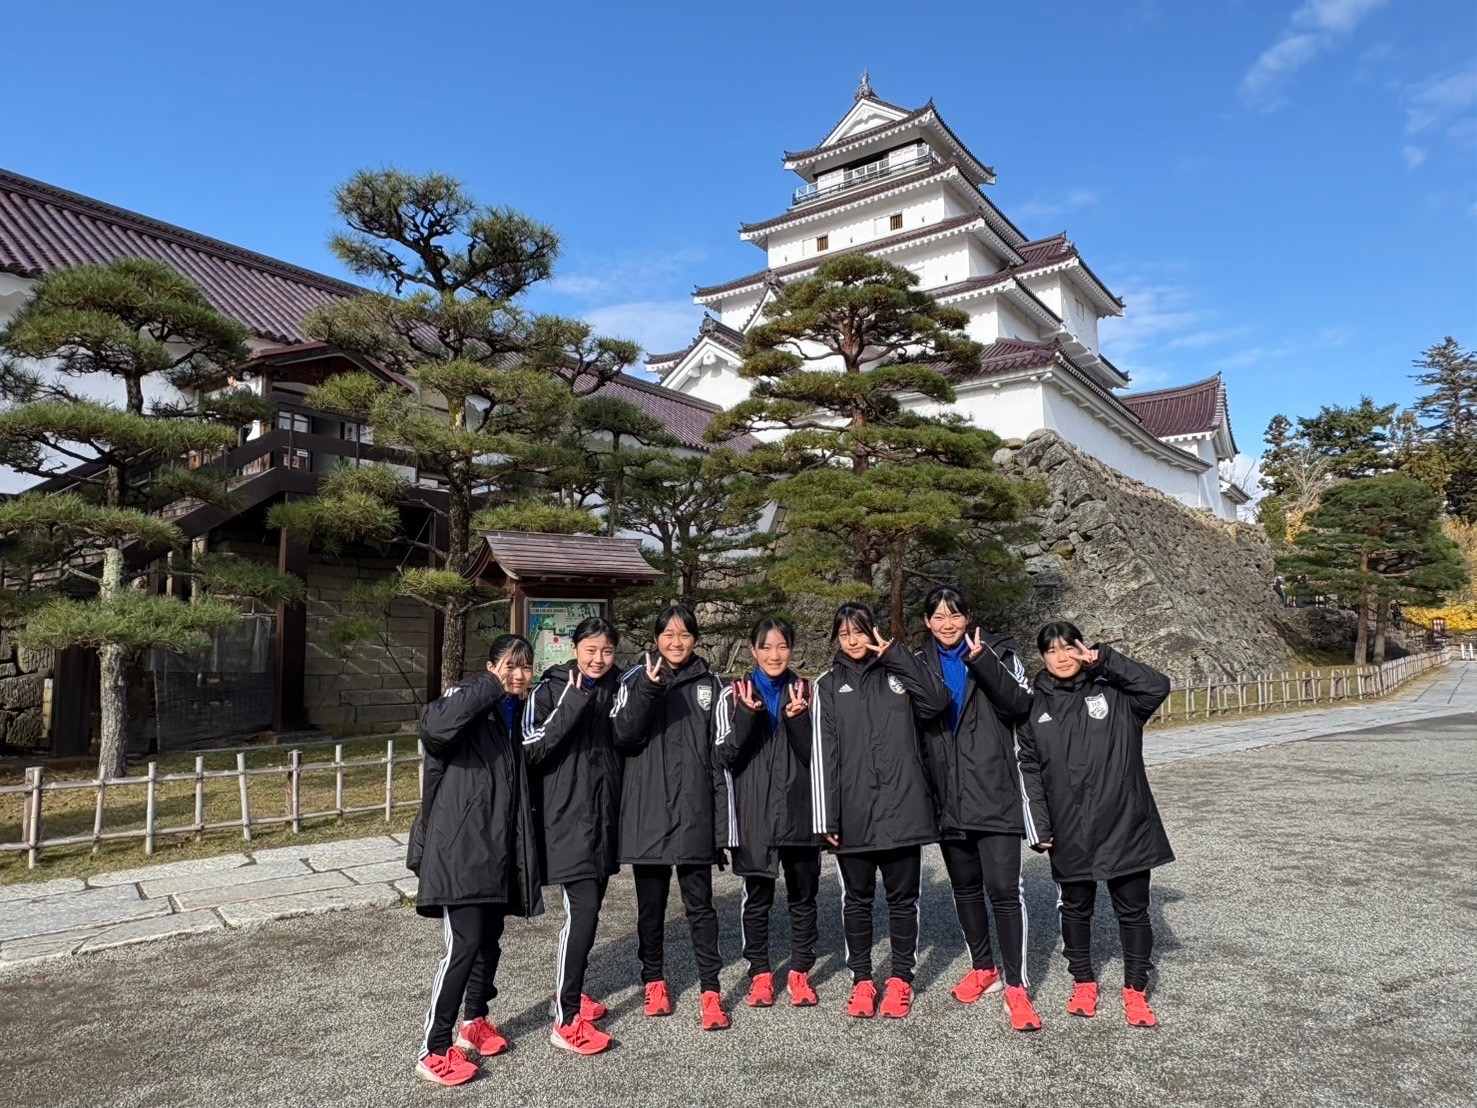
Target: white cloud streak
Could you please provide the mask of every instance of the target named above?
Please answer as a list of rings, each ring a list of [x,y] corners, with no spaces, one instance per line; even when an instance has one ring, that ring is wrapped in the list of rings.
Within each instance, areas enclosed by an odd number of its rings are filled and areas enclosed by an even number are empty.
[[[1243,101],[1250,106],[1269,111],[1274,110],[1286,102],[1281,89],[1290,77],[1321,54],[1347,38],[1370,13],[1384,4],[1387,0],[1306,0],[1292,13],[1288,24],[1277,41],[1260,55],[1243,77],[1240,91]]]

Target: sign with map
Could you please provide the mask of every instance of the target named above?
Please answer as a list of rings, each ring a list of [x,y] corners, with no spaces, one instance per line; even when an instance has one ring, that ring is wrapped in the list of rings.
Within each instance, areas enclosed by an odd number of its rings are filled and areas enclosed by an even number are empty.
[[[579,623],[588,617],[605,615],[605,602],[595,600],[529,599],[527,603],[528,617],[528,636],[533,647],[535,678],[539,677],[550,667],[571,660],[574,655],[572,636]]]

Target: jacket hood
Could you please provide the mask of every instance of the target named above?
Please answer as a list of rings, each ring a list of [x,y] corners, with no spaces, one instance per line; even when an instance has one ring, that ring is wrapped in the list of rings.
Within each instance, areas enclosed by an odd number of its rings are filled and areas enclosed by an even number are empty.
[[[1048,695],[1059,693],[1075,691],[1089,682],[1094,677],[1085,666],[1071,678],[1064,680],[1056,678],[1045,667],[1037,673],[1034,679],[1034,685],[1036,689]]]
[[[559,680],[567,681],[570,670],[578,665],[575,661],[571,660],[549,667],[540,679],[552,681]],[[618,682],[622,673],[618,666],[613,665],[597,682],[597,684],[605,684],[609,682]]]

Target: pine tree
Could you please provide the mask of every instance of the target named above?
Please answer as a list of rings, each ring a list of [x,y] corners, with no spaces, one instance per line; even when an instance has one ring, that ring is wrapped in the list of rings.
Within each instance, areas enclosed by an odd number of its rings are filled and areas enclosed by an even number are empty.
[[[1339,483],[1325,492],[1317,509],[1306,517],[1306,528],[1294,541],[1291,552],[1278,560],[1278,570],[1291,580],[1294,593],[1336,595],[1354,607],[1358,616],[1354,662],[1362,665],[1367,657],[1371,614],[1389,608],[1390,603],[1430,605],[1443,593],[1460,588],[1465,577],[1460,553],[1441,528],[1441,495],[1425,485],[1399,473]]]
[[[450,176],[382,170],[359,172],[335,192],[336,208],[349,229],[330,240],[333,251],[355,275],[373,282],[378,289],[318,310],[304,324],[309,334],[338,348],[361,352],[409,380],[416,393],[366,374],[337,376],[309,394],[310,405],[348,415],[372,428],[376,445],[391,448],[437,484],[445,499],[421,498],[438,522],[427,538],[399,535],[395,502],[417,499],[406,483],[372,467],[339,477],[315,498],[274,508],[270,522],[324,545],[387,536],[424,548],[434,565],[404,569],[399,576],[400,591],[443,613],[441,686],[448,687],[462,677],[469,613],[485,602],[465,576],[478,552],[473,533],[479,526],[520,524],[528,519],[561,529],[599,527],[587,513],[549,503],[546,478],[569,460],[556,441],[566,429],[576,397],[592,393],[619,375],[640,353],[633,343],[595,336],[582,322],[529,314],[521,302],[528,290],[551,276],[560,245],[553,230],[509,209],[480,206]],[[532,515],[520,516],[515,504],[526,498]]]
[[[1364,396],[1354,407],[1324,406],[1315,417],[1298,417],[1297,440],[1308,448],[1314,456],[1326,460],[1328,476],[1334,480],[1349,480],[1389,472],[1394,465],[1388,448],[1390,428],[1398,405],[1376,406],[1370,397]]]
[[[784,507],[788,546],[777,579],[787,593],[812,593],[829,600],[872,595],[878,567],[887,564],[887,593],[894,635],[904,632],[905,586],[926,562],[979,541],[979,524],[1018,519],[1030,502],[1027,488],[998,474],[992,460],[1000,440],[952,415],[927,415],[905,408],[901,399],[917,397],[943,407],[956,398],[951,381],[977,372],[981,347],[966,337],[967,313],[942,306],[916,288],[918,277],[897,265],[863,254],[844,254],[823,262],[813,276],[781,284],[761,323],[748,331],[742,375],[754,382],[751,396],[714,420],[708,434],[715,440],[745,432],[760,432],[761,444],[741,457],[722,450],[715,455],[721,471],[742,471],[773,481],[763,493]]]
[[[21,567],[19,586],[4,598],[11,609],[25,613],[21,640],[54,648],[85,646],[98,650],[101,706],[100,776],[110,778],[126,772],[126,670],[144,649],[154,647],[182,651],[205,645],[205,632],[240,618],[239,603],[299,598],[302,583],[245,560],[216,554],[170,569],[180,583],[192,582],[195,593],[188,604],[175,596],[156,596],[130,587],[149,563],[186,542],[180,529],[152,514],[165,505],[186,499],[225,506],[231,504],[225,473],[188,466],[236,444],[240,423],[267,414],[259,400],[244,390],[206,391],[224,381],[225,369],[246,356],[243,329],[213,310],[195,285],[159,262],[126,259],[56,271],[40,279],[31,298],[0,335],[6,365],[0,383],[7,405],[0,413],[0,462],[37,478],[67,476],[75,491],[66,495],[27,494],[0,505],[0,535],[7,567]],[[125,408],[80,397],[67,382],[77,378],[110,379],[123,385]],[[145,386],[157,378],[184,391],[145,413]],[[37,367],[47,361],[56,377]]]
[[[1464,349],[1449,335],[1443,341],[1428,348],[1412,363],[1420,372],[1412,376],[1418,384],[1428,390],[1419,397],[1412,410],[1425,421],[1423,425],[1426,440],[1440,455],[1440,469],[1445,475],[1444,487],[1448,511],[1465,520],[1477,519],[1477,352]],[[1437,469],[1428,463],[1426,473],[1428,479]]]

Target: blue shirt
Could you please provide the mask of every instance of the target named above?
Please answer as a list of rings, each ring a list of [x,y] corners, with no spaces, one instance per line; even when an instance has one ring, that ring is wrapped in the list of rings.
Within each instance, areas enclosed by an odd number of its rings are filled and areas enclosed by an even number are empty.
[[[962,712],[968,677],[968,673],[965,658],[969,645],[967,639],[962,639],[954,648],[946,648],[938,643],[938,652],[942,668],[944,681],[950,691],[951,699],[950,715],[952,727],[957,727]]]
[[[778,729],[780,718],[780,703],[785,683],[785,675],[771,677],[760,669],[756,668],[753,675],[753,684],[766,706],[771,723],[772,728]]]

